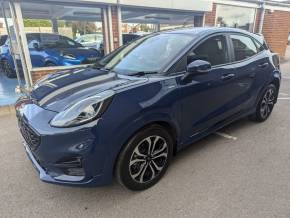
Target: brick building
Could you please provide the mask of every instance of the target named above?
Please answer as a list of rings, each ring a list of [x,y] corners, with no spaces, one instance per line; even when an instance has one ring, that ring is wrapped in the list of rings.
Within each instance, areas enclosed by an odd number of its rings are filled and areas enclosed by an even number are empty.
[[[205,17],[204,22],[205,26],[226,26],[242,28],[252,32],[259,33],[263,34],[272,50],[277,53],[282,57],[286,56],[285,55],[290,29],[290,4],[273,1],[257,1],[253,0],[249,1],[241,1],[219,0],[213,0],[212,11],[205,12]]]

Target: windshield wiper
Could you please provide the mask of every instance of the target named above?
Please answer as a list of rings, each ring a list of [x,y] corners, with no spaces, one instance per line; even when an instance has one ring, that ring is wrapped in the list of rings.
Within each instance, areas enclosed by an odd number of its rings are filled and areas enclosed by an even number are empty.
[[[140,71],[135,73],[129,74],[127,75],[130,76],[143,76],[151,74],[158,74],[158,72],[154,72],[153,70],[152,72],[150,71],[145,72],[147,71]]]

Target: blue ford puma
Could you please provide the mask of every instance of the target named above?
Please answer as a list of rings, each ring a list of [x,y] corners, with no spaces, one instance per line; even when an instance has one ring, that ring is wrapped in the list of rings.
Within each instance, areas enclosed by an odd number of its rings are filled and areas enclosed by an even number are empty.
[[[61,35],[48,33],[28,33],[26,34],[32,65],[34,67],[62,66],[67,66],[85,64],[91,64],[102,58],[101,57],[101,53],[94,49],[85,48],[80,44],[69,38]],[[15,67],[14,65],[12,56],[10,52],[9,45],[9,40],[7,39],[6,43],[2,46],[2,50],[0,53],[0,63],[3,67],[5,73],[7,77],[11,78],[16,77]],[[21,66],[20,60],[18,60],[19,66]]]
[[[174,154],[181,149],[232,122],[246,116],[257,122],[263,122],[270,116],[277,99],[280,83],[279,57],[270,51],[262,37],[245,31],[228,28],[193,28],[156,33],[142,37],[106,56],[93,67],[82,68],[50,74],[36,83],[30,93],[18,100],[16,107],[20,130],[24,139],[24,146],[29,157],[39,172],[40,179],[46,182],[61,184],[89,186],[98,186],[110,183],[114,176],[124,186],[133,190],[144,190],[157,183],[165,173]]]

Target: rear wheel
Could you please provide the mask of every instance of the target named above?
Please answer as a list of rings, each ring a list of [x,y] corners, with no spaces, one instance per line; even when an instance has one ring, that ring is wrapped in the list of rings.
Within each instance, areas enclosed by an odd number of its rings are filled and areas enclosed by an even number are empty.
[[[162,177],[166,171],[168,167],[172,157],[173,151],[173,142],[171,137],[165,129],[158,125],[154,125],[139,132],[132,138],[124,148],[120,154],[117,162],[116,169],[116,176],[119,183],[132,190],[144,190],[152,186],[158,182]]]
[[[277,96],[278,95],[276,86],[272,84],[270,84],[266,89],[263,94],[261,98],[258,103],[258,104],[256,108],[256,112],[252,115],[250,117],[251,120],[259,122],[262,122],[267,120],[271,114],[273,110]]]

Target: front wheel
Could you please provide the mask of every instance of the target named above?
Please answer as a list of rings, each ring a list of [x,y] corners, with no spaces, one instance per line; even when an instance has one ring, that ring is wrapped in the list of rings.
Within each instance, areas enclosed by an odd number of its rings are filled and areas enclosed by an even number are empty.
[[[267,120],[271,114],[273,110],[276,100],[278,95],[276,86],[272,84],[270,84],[266,89],[263,94],[261,98],[258,103],[257,107],[256,108],[256,112],[252,115],[250,117],[251,120],[259,122],[263,122]]]
[[[139,132],[129,141],[120,154],[116,166],[116,176],[119,183],[123,185],[127,188],[133,190],[144,190],[156,184],[162,177],[166,171],[168,167],[172,157],[173,151],[173,141],[170,135],[165,129],[158,125],[154,125]]]
[[[15,78],[16,76],[16,74],[14,70],[10,65],[7,60],[3,60],[2,64],[5,75],[9,78]]]

